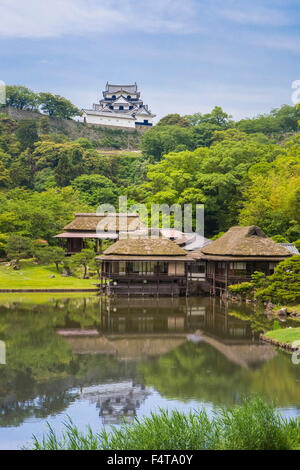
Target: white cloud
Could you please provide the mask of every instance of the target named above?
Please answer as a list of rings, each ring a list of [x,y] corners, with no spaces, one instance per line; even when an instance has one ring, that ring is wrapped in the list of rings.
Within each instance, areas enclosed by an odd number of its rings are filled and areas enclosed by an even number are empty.
[[[252,43],[261,47],[266,48],[285,51],[291,52],[296,54],[300,54],[300,36],[280,35],[258,35],[250,41]]]
[[[280,26],[289,24],[292,20],[281,10],[276,10],[272,8],[257,6],[253,5],[253,1],[251,3],[245,6],[241,9],[237,7],[232,9],[221,9],[219,12],[220,15],[225,18],[234,22],[244,24],[251,24],[259,26]]]
[[[82,35],[90,33],[111,33],[116,34],[121,32],[138,31],[149,33],[165,32],[169,33],[182,34],[198,31],[199,27],[195,20],[195,13],[196,5],[195,0],[145,0],[139,2],[134,0],[5,0],[0,0],[0,36],[5,37],[41,38],[58,37],[69,35]]]

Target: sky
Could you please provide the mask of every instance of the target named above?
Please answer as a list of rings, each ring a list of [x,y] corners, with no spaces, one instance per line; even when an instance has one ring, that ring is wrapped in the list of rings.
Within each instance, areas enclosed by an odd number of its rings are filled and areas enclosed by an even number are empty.
[[[159,118],[170,113],[188,114],[210,112],[216,104],[237,119],[267,112],[284,104],[292,104],[292,83],[300,78],[300,0],[292,0],[80,0],[0,0],[0,80],[11,85],[24,85],[38,92],[47,91],[64,96],[81,108],[92,108],[92,103],[100,101],[106,83],[127,84],[137,82],[143,100]]]

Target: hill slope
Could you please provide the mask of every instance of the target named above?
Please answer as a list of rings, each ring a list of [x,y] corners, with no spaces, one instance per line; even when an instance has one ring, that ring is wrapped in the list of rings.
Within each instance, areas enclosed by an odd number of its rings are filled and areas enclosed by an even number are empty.
[[[92,140],[96,140],[100,141],[105,137],[112,140],[116,143],[116,148],[138,150],[141,136],[141,134],[138,130],[126,130],[117,128],[103,127],[93,125],[89,125],[69,119],[62,119],[54,118],[44,115],[37,111],[22,110],[11,107],[1,108],[1,112],[8,114],[14,120],[19,121],[23,119],[33,119],[38,121],[39,133],[57,133],[66,135],[71,140],[75,140],[82,137]],[[108,149],[111,146],[107,145]]]

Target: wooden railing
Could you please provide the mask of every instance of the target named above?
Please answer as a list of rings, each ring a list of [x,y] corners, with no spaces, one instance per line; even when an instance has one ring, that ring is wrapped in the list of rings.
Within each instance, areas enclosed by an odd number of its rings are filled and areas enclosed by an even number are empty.
[[[151,274],[135,273],[126,274],[112,273],[102,272],[102,276],[106,278],[109,278],[115,280],[121,280],[125,281],[130,280],[157,280],[162,279],[166,280],[168,279],[172,280],[177,279],[185,279],[186,275],[187,274],[178,275],[174,274],[176,275],[165,273],[160,273],[156,274],[156,273]]]
[[[251,275],[236,275],[228,274],[228,276],[221,274],[217,274],[207,273],[206,276],[209,279],[215,279],[215,281],[226,283],[226,282],[229,284],[233,282],[233,283],[242,282],[249,282],[252,280]]]

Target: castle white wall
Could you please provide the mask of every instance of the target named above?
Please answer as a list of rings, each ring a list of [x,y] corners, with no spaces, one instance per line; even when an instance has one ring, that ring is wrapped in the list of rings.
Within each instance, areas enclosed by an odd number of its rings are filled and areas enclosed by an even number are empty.
[[[145,114],[140,115],[136,114],[136,120],[137,122],[141,122],[143,123],[145,119],[146,121],[147,119],[148,123],[152,123],[153,122],[153,118]]]
[[[120,127],[135,128],[135,121],[131,119],[122,118],[116,117],[109,117],[96,115],[84,114],[85,119],[86,117],[86,122],[89,124],[102,125],[106,125]]]

